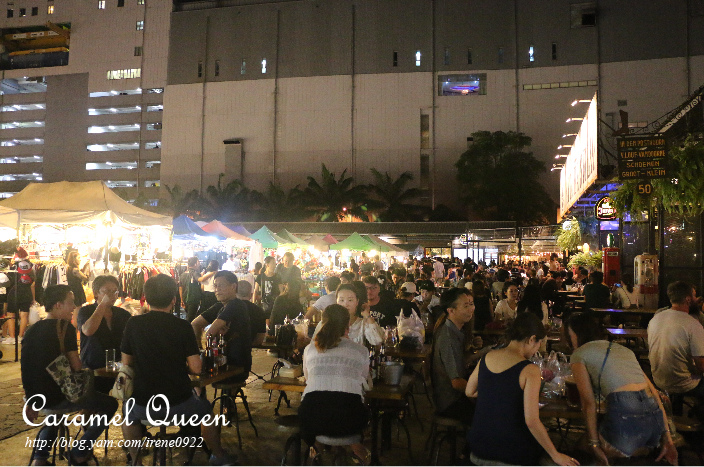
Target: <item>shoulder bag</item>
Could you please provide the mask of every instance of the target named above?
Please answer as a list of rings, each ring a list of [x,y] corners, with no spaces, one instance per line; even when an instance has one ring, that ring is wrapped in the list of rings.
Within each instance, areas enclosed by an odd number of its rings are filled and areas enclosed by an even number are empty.
[[[57,384],[68,401],[72,403],[78,403],[87,397],[93,390],[93,385],[94,379],[92,370],[84,369],[73,372],[65,352],[64,340],[68,325],[68,322],[64,320],[57,320],[57,333],[59,341],[61,354],[54,359],[45,369],[52,377]]]
[[[111,396],[119,400],[125,401],[131,397],[133,392],[135,372],[131,366],[123,364],[120,369],[114,385],[109,394]]]

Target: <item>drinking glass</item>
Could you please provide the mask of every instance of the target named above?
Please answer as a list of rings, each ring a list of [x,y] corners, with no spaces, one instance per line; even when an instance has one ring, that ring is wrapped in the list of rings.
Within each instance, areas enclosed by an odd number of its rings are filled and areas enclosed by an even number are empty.
[[[110,371],[114,371],[116,368],[116,353],[115,349],[108,349],[105,351],[106,357],[106,370]]]

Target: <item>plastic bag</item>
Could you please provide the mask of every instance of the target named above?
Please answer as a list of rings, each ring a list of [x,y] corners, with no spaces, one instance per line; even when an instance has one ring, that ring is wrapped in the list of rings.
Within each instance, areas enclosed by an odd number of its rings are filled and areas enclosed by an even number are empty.
[[[402,311],[397,318],[397,326],[398,338],[400,342],[407,340],[417,340],[416,346],[422,347],[425,337],[425,327],[415,311],[414,309],[407,318]]]
[[[30,306],[28,320],[28,325],[32,325],[37,322],[42,318],[42,314],[45,315],[44,311],[44,307],[39,305],[35,303]]]
[[[565,388],[564,378],[572,374],[570,366],[565,355],[560,352],[551,351],[550,354],[544,357],[539,352],[530,360],[534,363],[538,364],[541,370],[541,376],[544,383],[542,392],[547,395],[560,396],[564,394]]]

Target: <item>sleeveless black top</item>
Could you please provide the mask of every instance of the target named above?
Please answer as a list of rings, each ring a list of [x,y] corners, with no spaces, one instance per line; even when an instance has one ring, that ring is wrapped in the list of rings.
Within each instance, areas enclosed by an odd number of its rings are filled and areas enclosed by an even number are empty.
[[[468,437],[471,450],[477,457],[487,460],[493,460],[514,465],[538,465],[540,456],[545,452],[526,426],[524,413],[524,394],[519,383],[519,374],[531,362],[526,359],[499,373],[493,373],[487,368],[484,357],[480,362],[478,377],[478,396],[473,421]]]

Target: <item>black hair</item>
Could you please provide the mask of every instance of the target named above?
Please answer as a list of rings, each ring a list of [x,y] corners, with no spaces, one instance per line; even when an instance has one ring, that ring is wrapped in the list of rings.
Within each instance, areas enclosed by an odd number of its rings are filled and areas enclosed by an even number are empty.
[[[534,284],[530,284],[525,287],[522,299],[518,302],[517,311],[520,314],[524,312],[530,312],[536,316],[542,321],[543,313],[541,291],[540,287]]]
[[[117,286],[118,290],[120,289],[120,284],[117,278],[113,276],[105,274],[107,275],[103,275],[97,276],[94,280],[92,284],[92,289],[94,296],[98,297],[97,296],[101,288],[108,283],[112,283]]]
[[[366,287],[361,294],[358,287],[351,283],[347,284],[342,284],[337,288],[336,293],[336,298],[341,291],[348,290],[353,292],[358,300],[358,304],[355,313],[357,316],[361,316],[361,311],[366,300]]]
[[[355,275],[353,272],[345,270],[340,274],[340,278],[341,280],[344,279],[348,281],[348,282],[352,282],[354,279]]]
[[[146,301],[151,307],[158,308],[165,308],[169,306],[178,294],[178,286],[174,279],[167,275],[163,274],[159,274],[148,279],[144,285],[144,293]]]
[[[668,298],[672,304],[683,304],[687,297],[691,296],[692,291],[694,288],[693,284],[683,281],[676,281],[669,284],[667,288],[667,292]]]
[[[220,269],[220,265],[218,261],[216,260],[211,260],[208,264],[207,268],[206,268],[208,272],[214,272],[219,270]]]
[[[46,312],[51,312],[53,307],[57,304],[66,300],[68,294],[72,292],[71,288],[67,285],[63,284],[53,285],[47,287],[44,291],[43,299]]]
[[[575,312],[577,313],[572,313],[567,321],[567,329],[571,329],[577,337],[578,345],[580,346],[592,341],[599,340],[602,338],[602,331],[598,322],[596,319],[587,313],[581,312]]]
[[[537,340],[543,339],[547,334],[545,327],[539,318],[535,315],[531,313],[520,313],[506,331],[505,338],[509,341],[524,341],[535,335]]]
[[[505,282],[503,287],[502,290],[502,296],[503,298],[507,298],[507,293],[510,287],[514,287],[518,288],[515,283],[511,282]]]
[[[216,279],[220,277],[224,277],[227,281],[228,283],[233,284],[237,284],[238,282],[237,276],[232,272],[230,271],[224,270],[220,270],[214,274],[213,279]]]
[[[339,278],[335,276],[331,276],[326,279],[325,284],[326,289],[332,291],[337,289],[341,282]]]
[[[193,256],[187,260],[188,267],[193,268],[199,266],[199,260],[197,257]]]
[[[590,274],[589,278],[591,283],[596,284],[600,284],[603,282],[604,276],[602,272],[598,271],[595,271]]]

